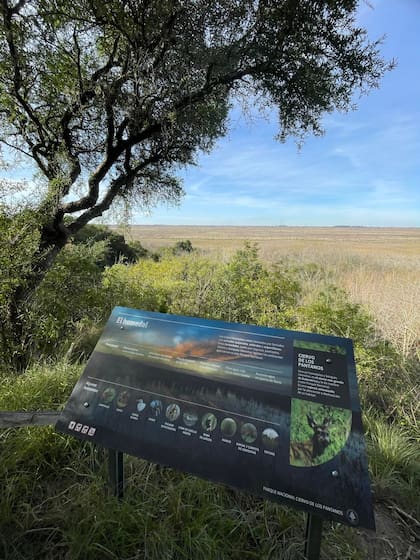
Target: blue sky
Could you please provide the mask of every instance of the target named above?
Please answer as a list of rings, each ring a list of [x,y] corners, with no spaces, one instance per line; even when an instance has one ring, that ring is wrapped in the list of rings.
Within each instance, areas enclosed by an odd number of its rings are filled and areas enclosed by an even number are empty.
[[[140,224],[289,225],[311,225],[420,226],[420,36],[418,31],[420,20],[420,0],[370,0],[370,6],[362,2],[359,15],[360,24],[367,28],[371,40],[387,34],[381,53],[387,59],[395,58],[399,66],[384,77],[380,88],[372,91],[368,97],[357,100],[358,108],[353,113],[328,115],[324,120],[325,136],[307,139],[300,152],[292,139],[284,145],[274,140],[277,129],[275,114],[265,119],[258,117],[251,125],[235,110],[231,116],[231,129],[227,137],[221,140],[211,154],[200,156],[197,167],[191,167],[182,173],[186,194],[179,207],[158,206],[147,216],[136,212],[131,222]]]

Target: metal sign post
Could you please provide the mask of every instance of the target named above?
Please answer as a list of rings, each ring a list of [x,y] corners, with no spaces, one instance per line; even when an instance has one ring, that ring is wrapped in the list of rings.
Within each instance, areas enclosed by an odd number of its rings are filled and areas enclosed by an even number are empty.
[[[318,516],[311,514],[307,514],[306,528],[305,533],[305,544],[304,555],[306,560],[319,560],[320,556],[320,552],[322,536],[322,519]]]
[[[124,493],[124,478],[123,457],[123,453],[117,450],[113,449],[109,449],[109,458],[108,460],[110,485],[114,496],[121,500],[123,499]]]

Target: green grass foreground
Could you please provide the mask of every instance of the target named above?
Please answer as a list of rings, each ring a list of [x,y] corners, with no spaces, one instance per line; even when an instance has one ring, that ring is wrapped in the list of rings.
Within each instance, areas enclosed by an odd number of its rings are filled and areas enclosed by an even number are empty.
[[[58,433],[50,426],[2,430],[0,434],[1,457],[0,468],[0,558],[7,560],[50,559],[116,559],[120,560],[149,559],[299,559],[303,557],[304,514],[167,468],[157,466],[132,457],[126,457],[126,495],[121,503],[111,496],[107,486],[107,456],[105,450]],[[386,423],[373,414],[367,414],[370,465],[378,498],[397,500],[401,506],[414,508],[420,486],[418,446],[399,429]],[[59,409],[64,403],[83,367],[62,362],[54,365],[36,366],[18,379],[3,379],[0,408],[10,410]],[[326,522],[322,558],[363,559],[365,554],[356,547],[353,529]]]
[[[389,503],[406,513],[405,521],[418,530],[420,483],[419,357],[415,344],[399,344],[399,339],[385,339],[374,315],[348,298],[330,268],[317,264],[284,260],[271,265],[261,259],[256,246],[247,244],[226,261],[192,251],[187,254],[162,253],[158,260],[144,259],[134,264],[116,264],[102,270],[96,263],[103,247],[69,246],[48,274],[27,317],[29,367],[19,376],[8,365],[15,349],[4,336],[0,354],[0,410],[60,410],[66,402],[114,304],[150,310],[343,336],[353,338],[365,428],[370,471],[376,504]],[[0,560],[163,560],[225,560],[267,559],[298,560],[303,558],[305,514],[166,468],[159,467],[131,457],[126,458],[126,496],[121,504],[108,491],[107,457],[103,450],[55,432],[51,426],[0,430]],[[321,560],[372,560],[374,555],[364,548],[357,530],[326,522]],[[408,531],[399,539],[409,543],[413,532]],[[374,558],[386,560],[396,557],[378,553]]]

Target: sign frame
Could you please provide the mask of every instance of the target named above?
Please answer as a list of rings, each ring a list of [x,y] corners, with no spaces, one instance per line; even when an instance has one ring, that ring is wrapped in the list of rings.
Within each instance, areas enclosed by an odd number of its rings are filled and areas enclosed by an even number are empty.
[[[352,526],[375,528],[352,343],[351,339],[174,315],[115,307],[92,355],[56,425],[57,430],[95,443],[240,489],[305,511],[312,517],[326,518]],[[116,453],[111,470],[122,496],[122,454],[120,464]]]

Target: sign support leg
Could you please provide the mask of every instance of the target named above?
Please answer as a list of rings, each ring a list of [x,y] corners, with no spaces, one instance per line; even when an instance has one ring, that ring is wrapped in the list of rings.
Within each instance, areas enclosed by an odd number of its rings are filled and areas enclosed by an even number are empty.
[[[109,475],[110,485],[114,496],[121,500],[123,499],[124,491],[124,478],[123,457],[123,453],[119,451],[113,449],[109,449],[109,458],[108,462],[109,468]]]
[[[320,556],[320,552],[322,536],[322,520],[319,516],[308,513],[307,517],[305,535],[305,544],[304,555],[306,560],[319,560]]]

